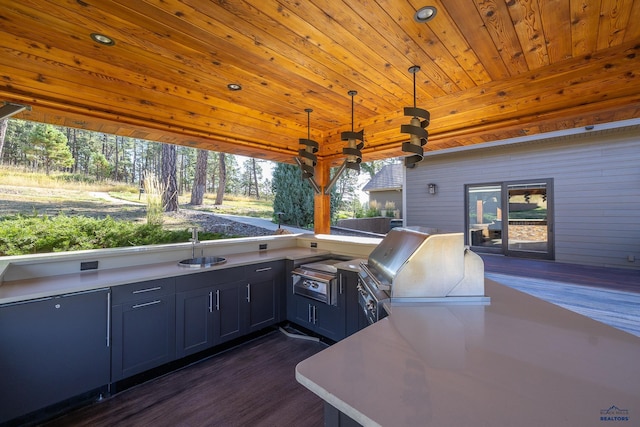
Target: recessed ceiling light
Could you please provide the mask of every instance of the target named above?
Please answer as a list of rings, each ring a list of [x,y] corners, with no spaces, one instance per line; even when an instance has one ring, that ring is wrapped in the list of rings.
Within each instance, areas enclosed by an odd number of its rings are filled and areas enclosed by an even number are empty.
[[[433,6],[425,6],[416,11],[414,16],[414,20],[419,23],[425,23],[433,19],[437,13],[437,9]]]
[[[103,45],[111,46],[115,45],[115,41],[111,38],[105,35],[98,33],[91,33],[91,38],[96,42]]]
[[[235,83],[231,83],[227,85],[228,89],[232,91],[238,91],[242,89],[242,86],[239,84]]]

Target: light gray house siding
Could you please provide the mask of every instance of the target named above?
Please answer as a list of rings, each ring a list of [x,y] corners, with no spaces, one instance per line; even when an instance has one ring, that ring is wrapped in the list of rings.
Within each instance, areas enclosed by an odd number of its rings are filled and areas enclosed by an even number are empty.
[[[555,261],[561,262],[640,269],[640,125],[625,128],[586,132],[565,136],[432,155],[428,156],[414,168],[405,170],[405,213],[406,225],[433,227],[443,231],[465,232],[465,185],[551,178],[553,183]],[[437,183],[437,194],[431,195],[428,191],[428,183]]]

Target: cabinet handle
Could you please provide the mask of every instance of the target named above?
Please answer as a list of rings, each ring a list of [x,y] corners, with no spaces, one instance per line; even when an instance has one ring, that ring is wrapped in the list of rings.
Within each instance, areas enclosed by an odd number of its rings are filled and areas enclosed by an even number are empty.
[[[313,309],[313,324],[315,325],[317,322],[317,311],[316,313],[317,308],[314,304]]]
[[[259,272],[263,272],[272,270],[272,267],[267,267],[263,268],[257,269],[254,271],[257,273]]]
[[[343,295],[343,276],[341,273],[339,276],[339,294]]]
[[[107,318],[106,339],[106,347],[110,347],[110,332],[111,312],[111,292],[107,292]]]
[[[149,288],[138,290],[133,291],[132,294],[138,294],[142,293],[155,291],[160,290],[163,288],[161,287],[152,287],[154,288]]]
[[[219,311],[220,309],[220,290],[216,290],[216,310]]]
[[[211,290],[209,293],[209,312],[211,313],[213,310],[213,293]]]
[[[162,302],[161,300],[156,300],[150,302],[137,304],[132,306],[133,309],[139,308],[152,305],[158,304]]]
[[[251,283],[247,284],[247,302],[251,302]]]
[[[312,318],[312,305],[310,304],[308,304],[308,321],[309,323],[313,323]]]

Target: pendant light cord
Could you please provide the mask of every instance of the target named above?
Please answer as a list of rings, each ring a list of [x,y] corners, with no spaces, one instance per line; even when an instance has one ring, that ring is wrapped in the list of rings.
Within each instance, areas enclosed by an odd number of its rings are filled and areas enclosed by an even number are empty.
[[[351,95],[352,101],[352,132],[354,132],[354,95]]]
[[[413,99],[414,103],[413,104],[413,108],[415,109],[417,108],[416,97],[416,73],[420,71],[420,66],[416,65],[414,65],[410,67],[408,71],[412,74],[413,74]]]

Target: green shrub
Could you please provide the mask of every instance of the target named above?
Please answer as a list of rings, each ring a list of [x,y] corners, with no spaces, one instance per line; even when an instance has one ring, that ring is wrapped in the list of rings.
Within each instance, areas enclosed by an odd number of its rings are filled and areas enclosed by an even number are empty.
[[[10,218],[6,218],[0,221],[0,256],[72,251],[91,249],[98,249],[184,242],[188,242],[191,235],[190,229],[180,230],[164,230],[160,224],[141,224],[125,221],[117,221],[109,217],[102,219],[97,219],[81,216],[68,217],[62,213],[54,217],[42,216],[28,216],[20,215]],[[201,232],[200,240],[212,240],[230,237],[219,233]]]

